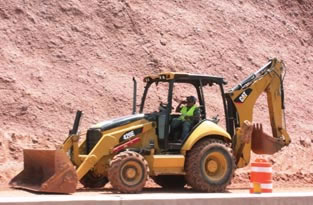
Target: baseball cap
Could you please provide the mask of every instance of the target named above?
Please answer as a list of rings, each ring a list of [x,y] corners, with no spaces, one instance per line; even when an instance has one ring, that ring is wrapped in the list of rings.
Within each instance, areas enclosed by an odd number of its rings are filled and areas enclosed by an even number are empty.
[[[186,99],[187,102],[196,102],[196,97],[192,96],[188,96]]]

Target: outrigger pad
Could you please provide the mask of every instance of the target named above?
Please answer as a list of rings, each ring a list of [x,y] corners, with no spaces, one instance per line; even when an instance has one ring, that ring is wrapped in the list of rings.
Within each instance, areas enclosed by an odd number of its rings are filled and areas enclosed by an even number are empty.
[[[284,145],[280,139],[279,138],[275,138],[263,132],[263,129],[262,124],[255,124],[253,125],[252,138],[252,143],[251,148],[252,146],[252,151],[257,154],[269,154],[271,155],[281,150],[281,149]]]
[[[12,179],[9,184],[14,188],[18,188],[25,189],[38,192],[61,193],[75,193],[78,181],[75,168],[74,167],[66,154],[63,150],[31,150],[27,149],[23,151],[24,157],[24,170]]]
[[[253,130],[253,125],[250,121],[246,120],[245,120],[241,128],[241,133],[242,141],[245,143],[249,143],[251,142],[251,138]]]

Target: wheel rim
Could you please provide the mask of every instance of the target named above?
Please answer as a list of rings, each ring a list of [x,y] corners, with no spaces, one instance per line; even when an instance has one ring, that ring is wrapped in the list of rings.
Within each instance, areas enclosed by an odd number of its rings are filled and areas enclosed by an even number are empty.
[[[144,176],[143,169],[142,165],[139,163],[135,161],[128,161],[122,166],[120,176],[123,183],[129,186],[133,186],[139,184]]]
[[[202,163],[202,173],[204,173],[209,180],[213,181],[217,181],[221,179],[226,175],[227,169],[227,161],[222,153],[218,152],[211,152],[213,153],[209,153],[203,160],[204,163]]]

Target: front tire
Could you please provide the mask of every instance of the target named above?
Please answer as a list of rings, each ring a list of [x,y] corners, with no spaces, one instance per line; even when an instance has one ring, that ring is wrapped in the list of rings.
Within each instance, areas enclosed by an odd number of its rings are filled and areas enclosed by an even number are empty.
[[[108,178],[111,183],[112,187],[122,193],[135,193],[140,192],[143,188],[146,182],[148,173],[148,166],[146,161],[143,156],[135,152],[130,151],[126,151],[120,153],[113,157],[112,162],[111,160],[110,167],[108,173]]]
[[[235,168],[235,164],[233,156],[231,153],[231,149],[227,147],[225,143],[220,140],[211,139],[207,139],[199,142],[191,149],[187,155],[186,163],[185,167],[186,173],[186,180],[189,185],[193,188],[198,191],[205,192],[224,192],[227,186],[231,181]]]

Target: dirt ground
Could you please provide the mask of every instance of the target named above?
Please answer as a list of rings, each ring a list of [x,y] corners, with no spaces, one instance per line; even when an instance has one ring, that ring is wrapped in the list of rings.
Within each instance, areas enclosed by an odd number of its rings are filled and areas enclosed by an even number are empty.
[[[228,81],[227,90],[267,62],[269,58],[275,57],[284,60],[287,70],[284,81],[286,110],[286,127],[293,141],[290,145],[272,156],[252,156],[267,158],[273,165],[273,172],[275,183],[283,187],[310,187],[313,183],[313,113],[312,109],[313,87],[312,81],[313,77],[313,2],[309,0],[267,0],[263,1],[247,0],[196,1],[188,0],[167,1],[163,0],[148,1],[144,0],[93,0],[89,1],[73,0],[60,1],[54,0],[36,1],[10,0],[1,0],[0,5],[0,185],[5,188],[9,180],[22,169],[22,150],[26,148],[54,149],[58,145],[62,143],[71,127],[77,109],[84,110],[84,118],[81,127],[82,131],[96,122],[130,114],[132,105],[132,77],[136,75],[140,94],[143,86],[142,78],[146,75],[167,71],[198,73],[222,76]],[[254,114],[254,121],[263,123],[265,128],[270,129],[265,99],[257,102]],[[232,186],[247,186],[249,167],[237,170]],[[209,93],[212,100],[216,93]],[[220,112],[214,107],[211,112]]]

